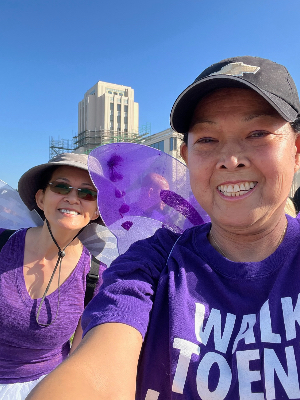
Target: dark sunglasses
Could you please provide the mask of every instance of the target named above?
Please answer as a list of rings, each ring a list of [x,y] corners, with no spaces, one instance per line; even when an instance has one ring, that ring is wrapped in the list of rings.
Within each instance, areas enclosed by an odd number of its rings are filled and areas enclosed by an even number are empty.
[[[93,201],[97,199],[97,192],[98,191],[87,188],[75,188],[65,183],[57,181],[53,181],[55,182],[49,182],[49,186],[51,191],[58,194],[62,195],[66,195],[69,194],[74,188],[77,192],[77,195],[80,199],[89,201]]]

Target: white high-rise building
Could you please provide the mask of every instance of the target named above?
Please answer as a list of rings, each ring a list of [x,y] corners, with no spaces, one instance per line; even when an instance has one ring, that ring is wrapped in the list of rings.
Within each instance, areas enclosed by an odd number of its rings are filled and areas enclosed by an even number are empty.
[[[106,143],[130,140],[138,135],[139,125],[139,107],[138,103],[134,102],[134,91],[131,87],[98,81],[94,86],[85,93],[83,100],[78,103],[78,134],[76,142],[77,151],[82,152],[88,152],[92,149],[98,146]]]

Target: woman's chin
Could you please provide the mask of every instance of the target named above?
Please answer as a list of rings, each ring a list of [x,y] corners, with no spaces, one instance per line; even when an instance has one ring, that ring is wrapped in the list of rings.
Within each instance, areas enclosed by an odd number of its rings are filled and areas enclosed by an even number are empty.
[[[89,221],[84,220],[83,218],[75,217],[63,217],[59,219],[54,221],[49,221],[52,227],[61,230],[78,231],[88,224]]]
[[[249,215],[225,215],[220,218],[211,218],[212,223],[221,227],[226,230],[231,230],[240,231],[247,230],[252,227],[256,225],[260,220],[261,222],[261,217],[252,213],[247,214]]]

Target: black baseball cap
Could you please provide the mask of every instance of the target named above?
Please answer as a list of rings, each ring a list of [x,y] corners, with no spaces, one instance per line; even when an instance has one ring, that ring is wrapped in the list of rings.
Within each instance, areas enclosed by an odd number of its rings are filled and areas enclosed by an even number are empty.
[[[182,133],[187,133],[189,129],[190,123],[195,109],[199,101],[207,94],[217,89],[234,87],[239,88],[251,88],[267,100],[287,122],[294,122],[300,112],[300,102],[296,86],[286,67],[270,60],[257,57],[247,56],[240,56],[226,59],[214,64],[207,68],[196,78],[194,82],[181,93],[175,102],[171,111],[170,119],[171,127],[176,131]]]

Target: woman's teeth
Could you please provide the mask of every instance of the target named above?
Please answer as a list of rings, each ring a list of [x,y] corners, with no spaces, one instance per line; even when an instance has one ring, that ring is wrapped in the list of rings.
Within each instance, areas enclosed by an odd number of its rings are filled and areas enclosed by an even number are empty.
[[[251,182],[244,182],[239,184],[235,184],[223,185],[218,186],[218,190],[224,195],[230,197],[237,197],[245,194],[255,187],[257,183],[258,182],[249,181]]]
[[[61,209],[59,210],[63,213],[74,215],[79,215],[79,213],[78,212],[65,209]]]

